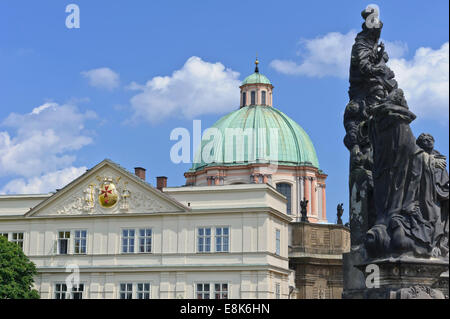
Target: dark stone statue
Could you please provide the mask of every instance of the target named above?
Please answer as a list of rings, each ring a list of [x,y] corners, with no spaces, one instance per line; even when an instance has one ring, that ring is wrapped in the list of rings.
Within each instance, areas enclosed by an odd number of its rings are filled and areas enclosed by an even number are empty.
[[[416,139],[409,125],[416,117],[409,108],[403,92],[398,86],[394,73],[387,65],[389,58],[383,43],[379,43],[383,23],[378,18],[378,7],[370,4],[362,13],[362,17],[366,20],[356,38],[351,52],[349,100],[344,113],[344,125],[346,132],[344,143],[350,153],[349,177],[351,250],[343,256],[344,280],[343,298],[385,298],[389,299],[424,298],[442,299],[448,297],[448,263],[449,247],[448,243],[449,229],[449,177],[446,167],[446,157],[434,149],[434,138],[428,134],[422,134]],[[370,275],[367,268],[376,266],[378,270],[379,288],[369,287],[367,283]]]
[[[341,203],[337,205],[337,224],[342,225],[343,225],[342,217],[343,215],[344,210],[343,205],[343,203]]]
[[[423,133],[416,139],[416,144],[428,154],[436,159],[441,159],[441,161],[435,161],[436,166],[434,168],[434,172],[435,198],[439,203],[441,210],[440,217],[441,221],[438,225],[443,226],[443,230],[439,230],[435,233],[439,234],[436,239],[437,245],[440,249],[443,256],[448,255],[449,249],[448,241],[449,235],[449,175],[446,169],[446,157],[436,150],[434,148],[434,138],[429,134]]]
[[[437,257],[448,256],[448,174],[446,170],[446,158],[433,149],[434,138],[424,134],[416,141],[409,125],[416,117],[409,109],[402,90],[398,88],[394,73],[386,64],[389,59],[383,43],[379,43],[383,23],[379,21],[371,26],[365,22],[355,40],[351,53],[349,101],[344,114],[344,125],[346,132],[344,143],[350,152],[350,224],[352,231],[352,245],[363,245],[370,257],[400,256],[406,254],[422,257]],[[366,20],[374,12],[367,9],[362,12],[362,17]]]
[[[301,211],[301,221],[304,222],[309,222],[307,216],[307,209],[308,203],[309,201],[304,198],[300,201]]]
[[[448,248],[441,249],[440,241],[444,233],[444,226],[445,222],[441,216],[441,207],[437,197],[435,181],[435,171],[442,168],[445,164],[445,159],[432,156],[418,146],[409,125],[416,117],[409,109],[401,89],[396,89],[390,93],[385,102],[371,108],[370,129],[370,138],[373,149],[373,162],[374,194],[377,222],[367,233],[366,246],[370,255],[376,256],[388,253],[399,255],[407,253],[422,257],[438,257],[448,253]]]

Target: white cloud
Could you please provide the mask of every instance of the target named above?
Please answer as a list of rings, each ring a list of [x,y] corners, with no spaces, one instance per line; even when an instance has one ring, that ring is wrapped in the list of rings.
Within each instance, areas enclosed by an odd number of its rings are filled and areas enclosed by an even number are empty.
[[[398,41],[391,42],[383,40],[390,58],[388,64],[394,72],[399,85],[405,92],[410,108],[420,116],[439,117],[445,116],[448,120],[449,90],[449,42],[444,43],[438,50],[422,47],[416,50],[414,57],[409,60],[402,58],[409,49],[405,43]],[[357,32],[352,30],[346,34],[332,32],[314,39],[305,39],[300,41],[299,55],[301,59],[300,63],[290,60],[273,60],[270,65],[279,72],[290,75],[300,75],[312,77],[323,77],[328,76],[348,79],[350,62],[351,50]]]
[[[320,37],[312,39],[302,39],[299,43],[300,47],[298,54],[302,60],[300,64],[291,60],[273,60],[269,65],[281,73],[293,75],[304,75],[312,77],[320,77],[330,76],[342,78],[347,78],[349,73],[351,49],[357,34],[356,31],[352,30],[346,34],[342,34],[338,32],[332,32]],[[400,57],[408,50],[406,44],[398,42],[385,42],[386,49],[391,58]]]
[[[418,115],[429,117],[437,117],[439,118],[446,117],[448,121],[449,111],[449,42],[446,42],[437,50],[422,47],[417,50],[413,59],[408,61],[404,59],[391,59],[390,66],[395,73],[400,88],[404,90],[410,108]]]
[[[6,194],[11,193],[25,194],[46,193],[63,187],[81,175],[86,172],[87,167],[70,167],[45,174],[40,176],[32,177],[27,179],[21,178],[14,179],[7,183],[0,191],[0,193]]]
[[[94,87],[103,89],[112,90],[119,86],[119,74],[118,74],[109,68],[103,67],[104,68],[99,68],[81,72],[84,77],[88,79],[90,85]]]
[[[176,116],[181,116],[191,118],[204,114],[215,114],[227,112],[236,108],[239,104],[239,73],[227,68],[221,63],[211,63],[203,61],[201,58],[193,56],[188,59],[181,69],[174,71],[171,76],[157,76],[148,81],[144,86],[133,82],[128,86],[128,89],[142,91],[131,98],[130,102],[134,111],[133,120],[145,120],[152,123],[155,123],[169,117]]]
[[[8,129],[0,132],[0,176],[13,176],[24,177],[30,180],[72,166],[76,158],[73,152],[91,143],[92,139],[85,131],[84,126],[86,121],[96,117],[95,113],[88,111],[82,114],[74,105],[60,105],[56,103],[47,103],[36,108],[32,112],[25,114],[11,113],[0,125]]]
[[[280,73],[296,75],[304,75],[314,77],[334,76],[343,77],[348,76],[348,70],[351,48],[355,38],[356,32],[352,30],[346,34],[342,34],[337,32],[333,32],[329,33],[324,36],[313,39],[303,39],[299,41],[300,47],[298,54],[303,60],[300,64],[290,60],[274,60],[269,64]]]

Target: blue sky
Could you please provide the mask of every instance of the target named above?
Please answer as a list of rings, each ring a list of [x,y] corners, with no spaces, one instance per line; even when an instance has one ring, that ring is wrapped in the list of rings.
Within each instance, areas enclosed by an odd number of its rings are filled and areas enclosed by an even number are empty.
[[[360,12],[371,2],[357,1],[103,1],[75,0],[71,1],[0,1],[0,193],[49,191],[107,157],[132,171],[135,166],[147,167],[148,180],[155,185],[155,176],[166,175],[170,186],[184,185],[183,173],[189,168],[189,164],[175,164],[170,161],[170,150],[175,142],[168,138],[175,127],[184,127],[192,131],[192,119],[200,119],[204,130],[222,116],[238,107],[238,89],[235,85],[253,71],[253,62],[257,52],[260,60],[260,69],[274,84],[274,105],[299,123],[310,136],[315,145],[321,167],[329,176],[327,180],[328,220],[334,223],[336,203],[344,202],[348,214],[348,153],[342,142],[345,133],[342,123],[343,111],[347,102],[349,48],[362,23]],[[378,1],[384,26],[382,37],[386,44],[400,87],[405,89],[410,107],[419,117],[412,125],[414,133],[428,132],[436,137],[436,149],[448,156],[449,135],[448,98],[448,46],[449,36],[448,1]],[[72,2],[80,7],[80,29],[68,29],[65,25],[67,14],[64,9]],[[167,85],[167,92],[158,91],[158,85]],[[209,93],[220,98],[205,98]]]

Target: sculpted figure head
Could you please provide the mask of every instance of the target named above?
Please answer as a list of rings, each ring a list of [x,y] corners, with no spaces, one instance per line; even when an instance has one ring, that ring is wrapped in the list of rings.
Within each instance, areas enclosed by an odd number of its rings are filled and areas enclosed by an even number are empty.
[[[402,89],[395,89],[389,94],[388,99],[392,104],[408,107],[407,104],[406,97],[405,99],[404,93]]]
[[[428,153],[431,153],[433,150],[435,141],[432,135],[425,133],[421,133],[423,134],[420,134],[416,141],[416,143],[417,145]]]

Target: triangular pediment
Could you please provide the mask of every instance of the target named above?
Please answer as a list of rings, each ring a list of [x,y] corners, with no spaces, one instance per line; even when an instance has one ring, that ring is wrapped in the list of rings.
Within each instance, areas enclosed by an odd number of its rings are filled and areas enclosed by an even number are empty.
[[[81,176],[76,179],[29,211],[25,217],[67,216],[84,215],[113,215],[134,214],[190,212],[188,208],[171,197],[163,193],[117,164],[109,160],[104,160]]]

